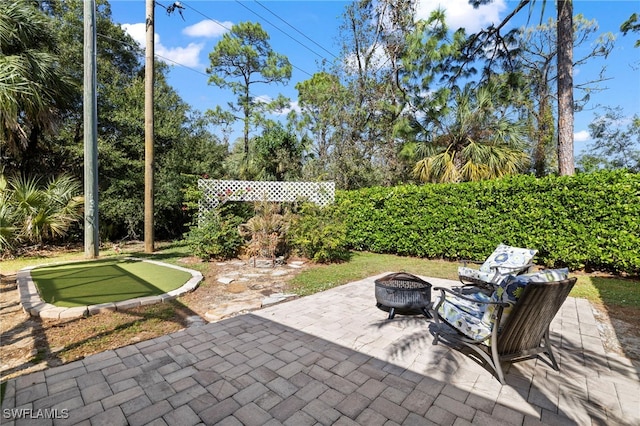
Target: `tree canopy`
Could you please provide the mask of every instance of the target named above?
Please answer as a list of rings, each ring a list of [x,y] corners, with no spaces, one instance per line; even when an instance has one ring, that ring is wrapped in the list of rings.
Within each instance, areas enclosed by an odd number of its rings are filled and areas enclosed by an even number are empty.
[[[310,79],[297,83],[297,104],[281,95],[266,103],[259,95],[262,87],[288,84],[293,68],[287,57],[271,48],[269,34],[257,23],[241,21],[224,34],[209,53],[208,82],[218,88],[231,90],[236,100],[228,105],[213,105],[204,113],[192,109],[168,82],[170,67],[157,61],[155,82],[156,220],[158,238],[181,236],[194,216],[185,206],[185,188],[193,185],[198,176],[288,180],[334,180],[338,188],[348,189],[405,182],[454,182],[495,178],[515,173],[572,174],[572,117],[576,101],[564,96],[577,89],[597,90],[595,82],[573,81],[570,68],[585,61],[606,57],[614,41],[607,33],[597,38],[597,23],[572,13],[570,1],[558,1],[557,18],[534,29],[504,31],[509,20],[533,1],[521,0],[501,23],[473,34],[447,28],[445,11],[437,10],[424,19],[415,20],[417,0],[356,1],[346,5],[340,26],[340,54],[333,63],[324,62]],[[82,179],[83,145],[82,92],[83,76],[83,4],[81,0],[17,1],[0,3],[0,169],[9,180],[37,171],[43,183],[61,172],[78,182]],[[144,91],[142,50],[120,25],[113,22],[108,0],[97,0],[98,130],[101,239],[137,238],[142,234],[144,182]],[[637,119],[628,127],[618,126],[619,112],[608,111],[592,122],[593,156],[581,158],[581,170],[622,167],[636,169]],[[595,40],[586,57],[569,57],[574,45]],[[638,33],[638,17],[634,14],[620,26],[624,34]],[[243,139],[235,146],[229,131],[237,120],[243,123]],[[17,227],[7,210],[0,218],[0,234]],[[471,0],[478,5],[492,0]]]
[[[6,152],[12,160],[10,166],[18,168],[20,163],[27,164],[29,157],[34,155],[38,148],[38,142],[46,134],[52,135],[65,110],[69,106],[75,89],[70,77],[61,65],[56,38],[48,36],[55,30],[52,20],[35,7],[32,1],[21,0],[13,2],[3,2],[0,6],[0,157],[4,157]]]
[[[264,31],[259,23],[242,22],[233,26],[229,32],[225,33],[209,55],[210,65],[206,71],[211,75],[208,82],[222,88],[230,88],[237,97],[237,103],[228,106],[235,112],[241,112],[244,123],[244,153],[247,157],[249,153],[249,133],[252,116],[259,110],[259,103],[254,98],[251,91],[255,85],[277,83],[286,84],[291,76],[292,67],[286,56],[276,53],[270,46],[268,33]]]

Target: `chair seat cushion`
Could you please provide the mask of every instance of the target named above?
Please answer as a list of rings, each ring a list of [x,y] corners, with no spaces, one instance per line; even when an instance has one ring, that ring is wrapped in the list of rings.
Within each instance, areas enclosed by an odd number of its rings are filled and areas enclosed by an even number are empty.
[[[471,313],[450,302],[448,298],[438,307],[438,312],[442,319],[443,319],[461,333],[470,338],[476,340],[483,340],[491,334],[491,329],[484,323],[481,320],[483,314],[479,312],[474,314]]]
[[[476,303],[452,296],[445,298],[444,302],[439,306],[438,311],[439,315],[447,322],[466,336],[475,340],[482,340],[491,334],[491,326],[481,322],[487,305]],[[489,296],[481,292],[469,293],[464,296],[485,302],[489,300]],[[438,296],[435,301],[436,306],[439,300]]]

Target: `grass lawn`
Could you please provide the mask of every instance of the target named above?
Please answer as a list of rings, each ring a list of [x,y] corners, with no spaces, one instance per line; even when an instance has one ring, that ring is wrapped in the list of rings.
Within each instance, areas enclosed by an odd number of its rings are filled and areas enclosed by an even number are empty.
[[[292,290],[301,295],[308,295],[356,280],[386,272],[406,272],[423,276],[458,280],[457,269],[460,263],[440,260],[432,260],[383,254],[378,254],[363,252],[354,252],[352,257],[348,262],[326,265],[319,265],[304,271],[291,281]],[[631,278],[609,277],[570,272],[570,276],[576,276],[578,280],[569,296],[580,298],[584,298],[594,303],[613,309],[617,306],[640,310],[640,281],[637,277]]]
[[[117,258],[109,258],[102,260],[79,262],[48,266],[32,269],[31,275],[44,301],[63,307],[82,306],[121,301],[140,297],[160,295],[180,287],[192,277],[190,273],[172,268],[142,261]]]
[[[457,263],[438,260],[429,260],[412,257],[403,257],[394,255],[363,252],[353,252],[350,260],[346,262],[326,265],[318,265],[304,271],[291,281],[292,290],[300,295],[308,295],[350,282],[386,272],[405,272],[418,275],[457,280]]]

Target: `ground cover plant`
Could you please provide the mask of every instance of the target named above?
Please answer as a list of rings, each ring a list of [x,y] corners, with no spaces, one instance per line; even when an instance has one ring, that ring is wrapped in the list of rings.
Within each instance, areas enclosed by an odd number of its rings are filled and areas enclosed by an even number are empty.
[[[105,259],[46,266],[33,269],[31,275],[44,301],[63,307],[69,307],[93,305],[104,303],[117,302],[140,297],[157,296],[179,288],[191,278],[191,274],[188,272],[152,263],[129,258],[113,257]]]

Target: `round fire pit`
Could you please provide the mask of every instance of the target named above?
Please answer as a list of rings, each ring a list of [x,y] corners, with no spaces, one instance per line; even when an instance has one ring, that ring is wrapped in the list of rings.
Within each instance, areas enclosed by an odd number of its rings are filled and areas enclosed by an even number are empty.
[[[375,280],[375,295],[378,308],[389,311],[389,315],[388,319],[393,319],[397,309],[406,312],[420,312],[428,318],[432,318],[428,310],[431,305],[431,284],[414,275],[402,272],[387,275],[379,279]]]

